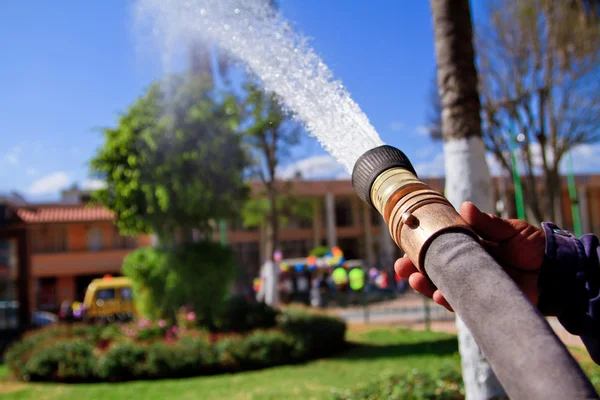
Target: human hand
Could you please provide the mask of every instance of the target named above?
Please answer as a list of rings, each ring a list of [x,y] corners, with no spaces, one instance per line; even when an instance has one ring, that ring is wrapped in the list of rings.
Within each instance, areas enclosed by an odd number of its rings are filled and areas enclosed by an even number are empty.
[[[481,238],[481,244],[494,258],[517,284],[533,304],[537,305],[539,294],[537,283],[540,270],[544,259],[545,247],[545,235],[543,231],[538,229],[524,221],[516,219],[502,219],[493,215],[481,212],[475,205],[469,202],[461,204],[460,213],[463,218]],[[450,305],[441,293],[426,276],[420,273],[407,256],[396,260],[394,267],[397,274],[408,280],[410,286],[416,291],[432,299],[449,310],[453,311]]]

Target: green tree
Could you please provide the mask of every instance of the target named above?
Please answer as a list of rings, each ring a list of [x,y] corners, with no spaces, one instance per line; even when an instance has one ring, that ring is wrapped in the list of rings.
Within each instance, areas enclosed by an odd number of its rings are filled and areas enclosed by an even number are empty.
[[[120,117],[117,127],[105,129],[105,143],[91,162],[93,173],[103,176],[106,181],[106,187],[94,193],[95,198],[116,214],[116,222],[121,231],[128,234],[156,233],[163,245],[173,244],[177,241],[190,241],[192,230],[197,230],[205,238],[211,237],[214,219],[237,216],[249,191],[243,179],[243,172],[247,165],[247,157],[241,145],[241,136],[236,133],[240,120],[234,97],[220,96],[212,89],[212,82],[206,74],[188,78],[176,76],[164,82],[155,84]]]
[[[94,198],[115,213],[117,226],[126,234],[153,233],[159,237],[159,247],[134,251],[126,260],[123,269],[124,274],[132,279],[138,305],[144,314],[152,318],[167,318],[172,321],[177,310],[184,305],[190,305],[209,327],[230,286],[236,269],[233,250],[212,241],[214,220],[235,217],[247,198],[248,188],[243,179],[248,157],[242,147],[242,137],[237,131],[240,122],[239,109],[234,98],[216,93],[209,74],[197,74],[186,77],[176,76],[155,84],[120,117],[117,127],[105,129],[105,143],[91,163],[93,173],[105,177],[106,187],[94,193]]]
[[[242,214],[245,226],[254,227],[259,226],[265,230],[267,238],[265,249],[265,254],[272,259],[275,250],[279,249],[279,233],[281,226],[286,224],[294,218],[310,218],[312,214],[312,202],[294,196],[291,191],[291,183],[278,180],[277,173],[281,161],[290,156],[290,150],[300,142],[301,132],[299,125],[286,114],[274,94],[265,92],[253,82],[245,86],[246,92],[246,97],[243,103],[248,127],[244,131],[246,144],[248,145],[254,161],[251,171],[251,176],[262,184],[260,190],[245,204]]]

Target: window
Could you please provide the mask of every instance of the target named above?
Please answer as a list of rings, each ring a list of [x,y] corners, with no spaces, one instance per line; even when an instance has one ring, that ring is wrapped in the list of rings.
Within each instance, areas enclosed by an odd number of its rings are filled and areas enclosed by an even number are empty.
[[[40,226],[35,226],[31,228],[31,233],[32,253],[48,253],[65,252],[67,249],[67,232],[66,225],[42,225]]]
[[[289,241],[281,241],[280,245],[284,258],[291,258],[306,257],[312,248],[312,240],[291,240]]]
[[[56,285],[56,278],[42,278],[38,280],[38,309],[45,311],[55,311],[58,307]]]
[[[339,198],[341,199],[336,199],[335,210],[336,225],[339,227],[349,227],[353,225],[352,216],[352,206],[350,198]]]
[[[130,287],[125,287],[120,289],[120,296],[121,300],[131,300],[133,299],[132,290]]]
[[[112,249],[133,249],[137,248],[137,241],[135,237],[121,235],[119,228],[115,226],[113,231],[112,240]]]
[[[88,232],[88,250],[96,252],[102,250],[103,246],[103,238],[102,231],[101,231],[97,229],[90,229]]]
[[[371,223],[373,227],[378,226],[380,226],[382,222],[382,217],[376,209],[372,208],[371,209]]]
[[[17,292],[17,285],[18,273],[16,270],[16,259],[15,255],[16,247],[16,243],[12,240],[1,240],[0,243],[0,329],[10,329],[18,327],[18,321],[17,317],[18,313]]]
[[[102,289],[98,291],[96,296],[97,300],[107,301],[110,300],[114,300],[115,298],[115,289]]]

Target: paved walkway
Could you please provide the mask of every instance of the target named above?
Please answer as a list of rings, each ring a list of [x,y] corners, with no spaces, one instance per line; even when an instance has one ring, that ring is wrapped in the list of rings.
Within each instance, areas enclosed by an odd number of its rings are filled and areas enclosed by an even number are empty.
[[[379,325],[390,326],[408,327],[412,329],[425,329],[425,325],[423,321],[423,316],[424,297],[415,293],[409,293],[394,300],[369,305],[369,325],[375,326]],[[453,314],[447,311],[440,306],[430,301],[429,304],[432,310],[431,316],[432,320],[430,325],[432,330],[437,331],[441,331],[453,333],[457,333],[455,322],[449,319],[453,318]],[[357,326],[365,325],[363,317],[364,313],[364,307],[356,307],[338,308],[332,308],[327,310],[327,314],[332,314],[340,316],[347,320],[350,325]],[[548,322],[558,336],[566,345],[573,346],[584,347],[580,338],[571,334],[565,330],[556,318],[548,318]]]

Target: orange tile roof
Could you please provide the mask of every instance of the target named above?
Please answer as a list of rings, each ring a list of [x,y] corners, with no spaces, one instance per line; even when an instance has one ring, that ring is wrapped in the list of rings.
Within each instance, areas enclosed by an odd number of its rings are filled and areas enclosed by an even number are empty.
[[[114,213],[102,207],[98,206],[89,207],[84,205],[45,205],[39,206],[18,207],[16,211],[18,216],[26,223],[53,223],[76,222],[111,221],[114,219]]]

